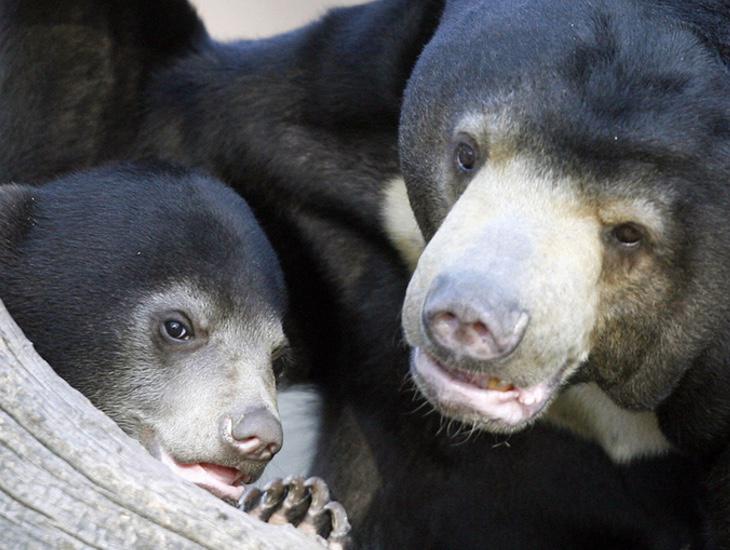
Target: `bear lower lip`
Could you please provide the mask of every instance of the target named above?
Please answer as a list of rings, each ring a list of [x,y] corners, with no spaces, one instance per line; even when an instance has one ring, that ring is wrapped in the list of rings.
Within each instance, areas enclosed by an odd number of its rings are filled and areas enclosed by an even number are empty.
[[[411,369],[417,383],[427,397],[438,406],[449,411],[458,411],[472,418],[475,414],[487,421],[497,422],[505,426],[515,427],[526,423],[542,411],[553,393],[555,385],[546,382],[527,388],[521,388],[495,377],[446,367],[420,347],[413,350]]]
[[[191,466],[199,466],[208,474],[216,478],[223,483],[230,485],[239,485],[242,483],[251,483],[251,476],[242,473],[241,471],[234,468],[208,463],[191,464]]]
[[[245,489],[245,484],[253,481],[253,477],[234,468],[210,463],[181,463],[160,446],[160,460],[179,476],[208,491],[219,498],[238,502]]]

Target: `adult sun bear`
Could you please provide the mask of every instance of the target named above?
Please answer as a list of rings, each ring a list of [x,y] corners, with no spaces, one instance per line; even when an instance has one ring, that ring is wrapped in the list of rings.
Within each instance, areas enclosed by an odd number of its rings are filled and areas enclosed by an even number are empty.
[[[539,0],[518,3],[500,0],[487,2],[450,1],[438,36],[426,47],[409,82],[403,110],[400,142],[408,193],[421,229],[429,241],[412,278],[403,310],[403,326],[413,352],[411,374],[422,392],[442,413],[491,432],[512,433],[527,427],[543,414],[595,439],[620,461],[674,449],[696,457],[709,474],[707,490],[717,543],[730,548],[730,487],[728,481],[730,430],[730,223],[730,75],[727,46],[730,35],[730,5],[726,2],[697,3],[695,22],[680,18],[689,3],[617,1],[567,3]],[[574,406],[584,404],[594,419],[575,414]],[[487,56],[475,44],[486,44]]]
[[[401,342],[399,313],[410,274],[400,246],[410,261],[418,254],[419,238],[409,239],[400,222],[412,220],[401,182],[397,140],[402,93],[420,50],[436,30],[435,39],[453,35],[447,19],[436,31],[444,2],[416,0],[386,0],[332,12],[314,24],[276,38],[224,45],[209,39],[186,2],[47,2],[5,2],[14,9],[0,13],[3,37],[0,56],[9,69],[0,73],[0,120],[12,121],[12,131],[1,135],[0,165],[6,177],[44,179],[68,168],[123,156],[154,156],[207,168],[237,189],[251,205],[281,259],[291,302],[287,332],[325,397],[324,422],[314,472],[327,478],[352,515],[355,534],[364,547],[407,548],[617,548],[679,548],[701,540],[692,464],[679,456],[652,459],[617,467],[599,446],[545,425],[509,438],[480,437],[456,443],[438,417],[414,414],[413,391],[402,384],[408,371],[407,349]],[[462,80],[478,84],[481,73],[464,71]],[[63,140],[63,147],[47,147],[48,134]],[[46,147],[39,163],[28,160],[39,146]],[[94,128],[80,141],[72,132],[78,128]],[[449,71],[435,67],[433,78],[448,79]],[[167,29],[161,42],[149,27]],[[106,124],[105,113],[113,113],[114,125]],[[56,48],[42,47],[52,35]],[[43,124],[36,120],[38,109],[44,110]],[[421,99],[426,106],[432,99],[426,91]],[[405,206],[398,217],[391,205]]]

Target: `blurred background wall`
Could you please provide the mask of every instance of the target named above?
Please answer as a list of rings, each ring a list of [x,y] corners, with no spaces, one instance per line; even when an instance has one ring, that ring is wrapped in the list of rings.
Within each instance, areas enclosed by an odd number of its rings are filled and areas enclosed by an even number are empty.
[[[255,38],[273,35],[299,26],[323,14],[328,7],[365,3],[366,0],[191,0],[206,24],[210,33],[218,39],[227,40],[239,38]]]

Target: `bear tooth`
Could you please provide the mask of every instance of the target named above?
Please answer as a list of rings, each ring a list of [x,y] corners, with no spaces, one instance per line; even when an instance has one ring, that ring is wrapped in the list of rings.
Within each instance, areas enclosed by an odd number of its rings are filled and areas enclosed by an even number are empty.
[[[506,392],[510,391],[514,389],[513,385],[505,382],[498,378],[494,377],[489,379],[487,386],[488,389],[502,392]]]

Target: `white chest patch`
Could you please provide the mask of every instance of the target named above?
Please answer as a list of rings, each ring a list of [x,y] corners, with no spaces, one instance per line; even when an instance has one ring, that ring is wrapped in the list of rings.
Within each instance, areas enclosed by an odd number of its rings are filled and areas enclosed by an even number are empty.
[[[546,413],[546,420],[555,425],[569,430],[600,445],[614,462],[622,464],[628,463],[635,459],[662,455],[672,451],[672,446],[660,430],[656,415],[651,412],[634,412],[620,408],[596,384],[581,384],[565,389]]]
[[[404,180],[400,178],[395,178],[386,185],[382,211],[382,220],[387,234],[393,244],[409,267],[413,271],[425,246],[425,242],[421,233],[410,205]]]

